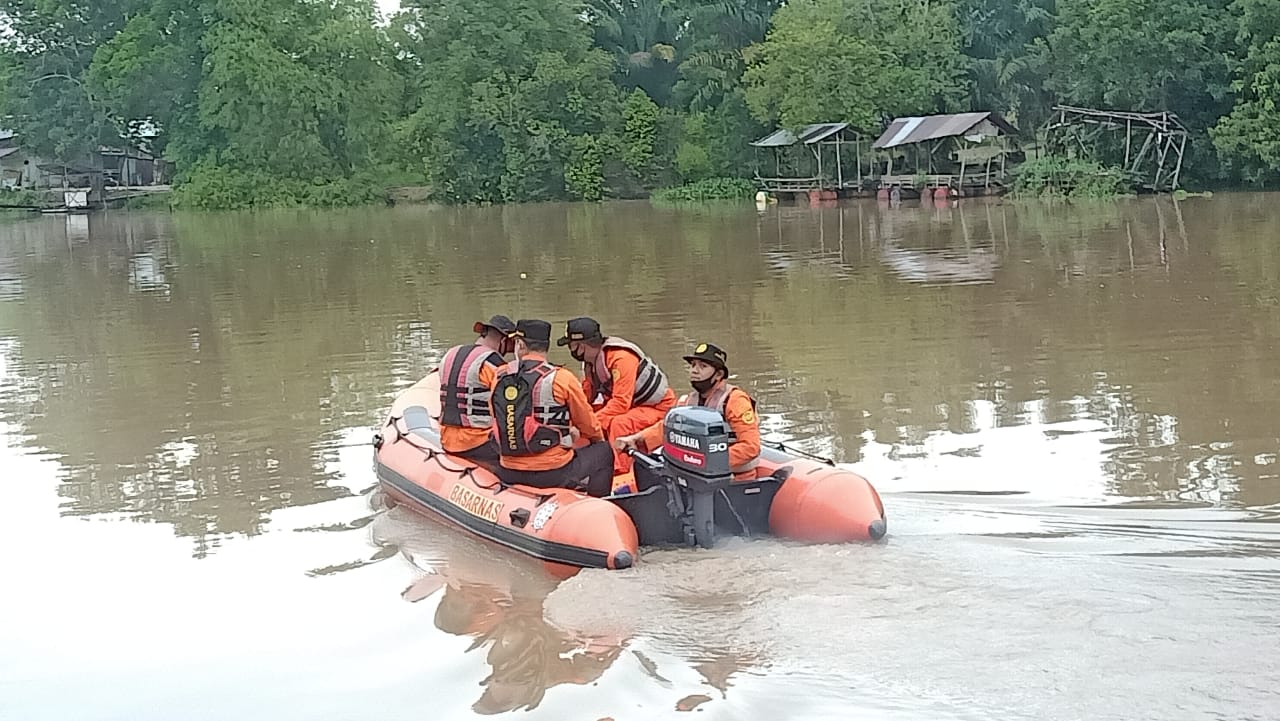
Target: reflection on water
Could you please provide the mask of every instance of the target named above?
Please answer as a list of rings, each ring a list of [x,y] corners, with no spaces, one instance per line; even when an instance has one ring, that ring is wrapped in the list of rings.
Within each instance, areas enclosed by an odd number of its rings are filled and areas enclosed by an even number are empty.
[[[394,545],[418,570],[426,572],[401,592],[407,602],[435,601],[434,624],[443,632],[472,639],[465,653],[482,653],[490,672],[480,683],[482,691],[471,707],[477,713],[488,715],[512,710],[537,708],[550,688],[563,684],[588,684],[598,679],[622,652],[625,638],[602,635],[574,635],[558,629],[544,620],[543,603],[559,579],[534,560],[495,552],[496,548],[429,519],[418,518],[399,509],[379,518],[373,532],[380,542]]]
[[[204,215],[101,214],[17,220],[0,227],[0,507],[8,511],[0,528],[15,548],[74,543],[128,550],[96,561],[95,572],[161,588],[169,575],[242,584],[322,607],[342,587],[353,617],[369,607],[408,630],[402,636],[341,623],[326,630],[349,647],[432,658],[431,669],[361,681],[395,719],[437,710],[414,687],[438,687],[444,716],[513,712],[559,718],[699,713],[713,718],[847,717],[850,706],[874,718],[1007,718],[1121,718],[1136,698],[1181,717],[1212,717],[1209,687],[1230,673],[1246,679],[1232,700],[1244,718],[1273,702],[1274,667],[1237,668],[1246,647],[1275,647],[1261,599],[1277,574],[1275,522],[1280,516],[1280,351],[1280,211],[1271,196],[1242,194],[1175,202],[1165,197],[1085,206],[976,200],[930,205],[669,209],[634,203]],[[395,392],[422,377],[450,345],[470,339],[471,321],[496,313],[561,321],[585,313],[646,348],[670,372],[691,342],[710,339],[728,350],[734,380],[759,399],[764,437],[851,464],[884,490],[895,537],[877,550],[795,549],[762,540],[705,555],[655,555],[635,573],[582,574],[564,582],[399,511],[371,510],[368,436]],[[126,701],[151,692],[112,678],[125,718],[161,718],[200,705],[213,717],[305,714],[274,701],[234,708],[211,686],[144,714]],[[212,661],[143,627],[163,590],[130,600],[130,642],[203,674]],[[63,564],[29,556],[12,582],[33,591],[24,609],[66,608],[45,577]],[[1036,668],[1067,668],[1059,686],[1086,700],[1016,704],[1040,676],[1006,667],[1015,657]],[[84,716],[80,707],[35,698],[47,678],[29,670],[22,686],[0,685],[0,696],[53,717]],[[1125,682],[1101,694],[1073,659],[1088,655]],[[1210,643],[1185,690],[1150,676],[1183,677],[1187,644]],[[1189,635],[1176,618],[1209,618],[1224,630],[1215,642]],[[0,648],[41,648],[31,630],[0,630]],[[316,681],[283,670],[302,653],[283,651],[276,677],[314,693]],[[98,674],[66,651],[48,667]],[[896,650],[891,663],[868,664],[868,642]],[[1140,680],[1122,654],[1152,659]],[[0,650],[0,668],[35,668]],[[227,688],[265,689],[243,678]],[[1075,620],[1059,632],[1048,619]]]

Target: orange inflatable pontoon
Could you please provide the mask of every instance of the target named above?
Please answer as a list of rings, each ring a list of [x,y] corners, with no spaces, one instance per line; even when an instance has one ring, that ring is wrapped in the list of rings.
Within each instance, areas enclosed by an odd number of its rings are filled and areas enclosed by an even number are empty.
[[[851,471],[765,447],[754,478],[738,479],[727,472],[726,424],[716,411],[695,407],[676,407],[666,417],[667,442],[662,454],[636,456],[635,473],[638,490],[633,494],[594,498],[576,490],[504,486],[494,473],[465,459],[445,454],[438,443],[439,378],[433,373],[402,393],[394,402],[383,430],[375,438],[375,467],[386,497],[420,512],[441,516],[474,534],[545,561],[579,567],[623,569],[638,561],[640,546],[695,545],[709,547],[721,535],[771,535],[804,542],[831,543],[881,539],[887,531],[883,504],[870,482]]]

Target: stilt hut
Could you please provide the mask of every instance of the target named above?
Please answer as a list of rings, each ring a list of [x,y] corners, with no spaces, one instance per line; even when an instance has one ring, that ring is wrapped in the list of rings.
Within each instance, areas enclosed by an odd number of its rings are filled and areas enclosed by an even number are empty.
[[[768,192],[778,194],[801,194],[813,191],[834,193],[832,197],[858,194],[870,180],[871,160],[868,144],[869,136],[845,123],[821,123],[806,126],[797,133],[782,128],[751,143],[756,150],[755,177]]]
[[[988,112],[967,113],[896,118],[872,145],[884,167],[880,182],[881,189],[896,188],[914,194],[928,188],[971,195],[1003,192],[1010,163],[1022,159],[1017,143],[1017,129],[996,113]]]

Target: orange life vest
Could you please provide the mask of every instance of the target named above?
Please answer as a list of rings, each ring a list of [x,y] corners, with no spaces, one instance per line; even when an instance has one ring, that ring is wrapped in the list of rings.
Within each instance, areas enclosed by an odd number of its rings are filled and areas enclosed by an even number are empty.
[[[480,379],[480,369],[488,363],[497,368],[502,366],[504,362],[501,355],[482,345],[474,344],[469,346],[457,346],[447,351],[440,364],[442,378],[440,386],[441,412],[441,423],[448,426],[471,428],[488,428],[492,426],[490,403],[491,390]]]
[[[746,392],[733,385],[726,382],[719,385],[704,401],[696,391],[681,397],[677,402],[676,406],[701,406],[715,410],[725,417],[725,414],[728,400],[733,391]],[[736,466],[732,466],[730,470],[735,474],[748,472],[757,468],[759,464],[759,456]],[[734,443],[738,439],[729,426],[730,443]],[[747,394],[754,410],[757,402]]]
[[[668,379],[658,366],[635,344],[617,337],[609,337],[605,341],[592,366],[591,372],[594,388],[599,391],[607,398],[612,396],[613,380],[610,370],[606,365],[605,351],[609,349],[621,349],[634,354],[640,359],[632,402],[632,407],[641,406],[658,405],[663,399],[669,387]]]

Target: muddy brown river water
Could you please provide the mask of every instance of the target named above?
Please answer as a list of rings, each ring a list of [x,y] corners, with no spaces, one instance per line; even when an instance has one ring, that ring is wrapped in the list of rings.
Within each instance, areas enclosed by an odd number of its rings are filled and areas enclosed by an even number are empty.
[[[0,226],[0,537],[5,559],[0,605],[0,719],[160,720],[247,719],[680,719],[1230,719],[1280,719],[1280,195],[1230,194],[1060,206],[972,200],[955,205],[657,209],[647,203],[206,215],[116,213],[7,219]],[[679,380],[685,348],[704,339],[726,348],[735,380],[758,398],[765,435],[848,464],[880,488],[890,521],[886,543],[813,547],[736,538],[711,551],[650,551],[637,569],[552,578],[537,564],[380,501],[366,442],[396,391],[418,380],[450,345],[469,340],[471,321],[497,313],[562,321],[584,313],[644,347]]]

